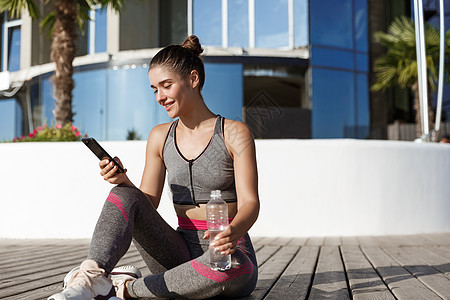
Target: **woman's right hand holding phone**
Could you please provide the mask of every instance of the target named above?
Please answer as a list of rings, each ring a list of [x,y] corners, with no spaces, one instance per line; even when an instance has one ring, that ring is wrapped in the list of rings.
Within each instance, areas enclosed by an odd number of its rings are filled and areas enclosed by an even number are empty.
[[[105,158],[99,162],[100,170],[101,168],[100,174],[103,178],[106,182],[107,181],[112,184],[124,184],[133,185],[127,175],[126,176],[127,169],[124,169],[124,172],[117,172],[118,168],[113,161],[108,160],[110,159]],[[117,156],[113,159],[123,168],[123,166],[119,158]]]

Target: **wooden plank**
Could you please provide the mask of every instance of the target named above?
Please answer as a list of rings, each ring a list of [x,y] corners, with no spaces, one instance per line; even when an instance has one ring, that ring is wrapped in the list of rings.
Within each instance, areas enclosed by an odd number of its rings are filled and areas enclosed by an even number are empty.
[[[53,269],[61,267],[65,267],[73,265],[73,261],[80,261],[80,262],[86,258],[86,254],[84,250],[82,252],[67,256],[59,258],[59,259],[52,257],[51,262],[47,261],[41,261],[38,263],[30,264],[25,266],[21,266],[17,268],[13,267],[5,272],[0,272],[0,281],[17,277],[21,276],[25,276],[33,273],[40,269],[45,270]]]
[[[387,248],[383,248],[383,250],[418,279],[426,286],[431,290],[441,297],[445,299],[450,299],[450,280],[441,273],[435,269],[425,264],[421,261],[415,257],[407,253],[403,248],[397,247],[389,247]]]
[[[334,237],[325,237],[325,239],[323,245],[330,246],[337,246],[341,245],[341,241],[340,237],[332,236]]]
[[[398,246],[402,244],[401,238],[398,237],[400,236],[377,236],[376,238],[375,236],[376,245],[381,246],[391,247],[392,246]]]
[[[324,241],[324,237],[312,237],[308,238],[308,239],[306,243],[307,246],[322,246]]]
[[[445,246],[450,246],[450,232],[448,233],[435,233],[427,234],[427,237],[430,239],[434,240],[436,245]]]
[[[431,238],[429,234],[421,234],[420,236],[422,240],[421,246],[436,246],[440,244],[437,242],[432,238]]]
[[[258,244],[258,243],[262,238],[263,237],[257,236],[251,236],[251,240],[253,245]]]
[[[438,247],[426,247],[427,250],[447,260],[448,261],[450,261],[450,248]]]
[[[418,259],[442,273],[445,276],[450,279],[450,261],[427,250],[423,247],[407,247],[403,249],[409,254],[414,256]]]
[[[65,275],[61,275],[59,282],[48,286],[39,287],[35,289],[22,292],[19,294],[14,295],[1,299],[23,299],[32,300],[45,299],[52,295],[61,291],[62,289],[62,281]],[[134,257],[129,257],[128,251],[127,254],[119,261],[118,266],[125,265],[133,265],[137,267],[141,270],[143,276],[149,275],[148,269],[142,259],[136,259],[135,255]]]
[[[2,289],[4,285],[0,285],[0,295],[1,299],[44,299],[61,290],[63,278],[72,268],[80,264],[81,260],[73,261],[72,265],[51,270],[47,270],[45,271],[48,276],[44,278],[37,276],[38,279],[27,282],[20,282],[9,287],[5,290]],[[129,251],[119,262],[117,266],[131,264],[143,270],[143,275],[146,276],[145,271],[148,275],[148,269],[139,254],[138,256],[136,250]],[[38,275],[36,269],[35,272],[32,276]],[[27,276],[23,276],[22,278]]]
[[[304,246],[299,251],[268,294],[264,299],[272,300],[285,299],[306,299],[311,282],[315,269],[319,251],[319,246]]]
[[[258,281],[254,292],[249,296],[240,299],[263,299],[286,268],[297,252],[299,247],[291,246],[284,246],[270,258],[268,262],[262,265],[258,272]]]
[[[304,296],[305,288],[313,296],[312,283],[321,273],[317,269],[312,279],[308,269],[320,264],[308,259],[312,254],[306,251],[313,248],[305,244],[313,244],[317,250],[322,245],[341,245],[341,251],[347,270],[347,277],[355,300],[381,297],[376,280],[382,278],[398,299],[436,299],[446,296],[433,280],[431,284],[422,278],[434,279],[430,275],[439,274],[439,287],[445,285],[443,289],[447,290],[444,279],[450,279],[450,233],[410,235],[380,237],[343,237],[339,239],[318,237],[308,238],[285,238],[281,237],[253,238],[254,246],[260,268],[260,275],[264,270],[263,282],[258,283],[260,288],[248,299],[304,299],[310,295]],[[0,240],[0,299],[44,299],[61,289],[63,277],[72,267],[78,265],[86,255],[77,256],[76,254],[88,250],[89,240]],[[361,243],[363,249],[372,247],[366,245],[383,245],[387,247],[394,245],[403,245],[398,251],[404,252],[395,254],[376,246],[379,258],[385,255],[385,264],[378,268],[366,252],[357,253],[358,247],[345,247],[351,245],[355,246]],[[293,253],[290,260],[285,257],[284,267],[276,266],[275,271],[280,268],[278,277],[274,275],[268,276],[272,270],[273,261],[284,255],[281,251],[288,246],[301,247],[297,254]],[[128,258],[123,262],[139,266],[144,276],[150,273],[133,245],[127,254]],[[50,260],[55,268],[41,272],[42,267]],[[318,297],[335,296],[323,292]],[[29,274],[22,273],[28,266],[30,270]],[[327,256],[323,250],[316,258],[322,255]],[[406,257],[410,262],[402,268],[401,264],[407,264]],[[428,293],[421,290],[420,284]],[[260,290],[266,285],[265,291]],[[435,294],[431,289],[436,289]],[[410,272],[419,278],[412,276]],[[440,297],[436,293],[440,293]]]
[[[264,245],[253,245],[253,248],[255,252],[256,253],[264,247]]]
[[[269,258],[273,256],[280,248],[280,246],[265,246],[262,248],[257,252],[256,253],[257,262],[259,267],[269,260]]]
[[[404,236],[405,240],[407,240],[407,246],[419,246],[426,245],[430,243],[430,240],[425,237],[424,235],[419,234],[415,234],[413,235],[408,235]]]
[[[290,241],[289,242],[287,245],[290,246],[302,246],[306,244],[307,238],[303,237],[299,238],[294,238]]]
[[[345,273],[339,249],[337,246],[322,246],[319,257],[311,291],[308,299],[322,299],[326,298],[337,299],[350,299],[348,289]]]
[[[17,261],[10,261],[6,263],[0,267],[0,280],[5,272],[10,273],[17,271],[33,268],[39,266],[45,266],[48,262],[48,258],[51,257],[54,261],[56,260],[60,262],[73,260],[72,256],[73,257],[78,258],[87,255],[88,250],[84,248],[78,248],[72,251],[62,251],[59,253],[56,252],[51,255],[44,257],[40,257],[36,259],[25,259]]]
[[[390,299],[394,300],[395,298],[381,279],[365,256],[364,256],[359,247],[353,245],[351,246],[341,246],[341,250],[352,295],[354,300],[379,299]]]
[[[441,299],[434,292],[429,289],[402,267],[382,250],[380,247],[372,247],[362,246],[363,252],[377,271],[382,277],[384,281],[397,299]]]
[[[257,245],[272,245],[274,244],[273,241],[279,238],[277,237],[262,237],[261,239],[257,240],[258,241],[254,243]]]
[[[356,246],[360,244],[357,238],[358,237],[352,236],[343,236],[345,237],[341,237],[341,245],[352,246]]]
[[[264,245],[277,246],[284,246],[288,244],[293,238],[291,237],[272,237],[270,238],[265,238],[263,241]]]
[[[392,236],[387,236],[379,237],[380,242],[379,244],[380,246],[393,247],[413,246],[417,245],[417,241],[414,240],[415,236],[413,235],[390,235]]]
[[[43,247],[40,245],[24,245],[20,246],[14,245],[9,245],[7,246],[3,246],[0,252],[0,261],[23,254],[33,253],[36,251],[42,251]]]
[[[376,237],[370,236],[358,236],[357,239],[359,243],[359,245],[370,246],[376,246],[377,244],[377,242]]]

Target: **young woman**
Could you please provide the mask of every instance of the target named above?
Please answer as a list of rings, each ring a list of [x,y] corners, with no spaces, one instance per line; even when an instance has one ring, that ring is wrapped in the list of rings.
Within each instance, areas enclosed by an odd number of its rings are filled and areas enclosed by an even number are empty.
[[[201,299],[215,296],[238,297],[250,294],[254,289],[257,279],[257,263],[251,242],[247,233],[258,217],[259,205],[255,148],[251,132],[245,124],[224,118],[211,112],[206,105],[201,93],[205,78],[204,64],[199,56],[203,50],[196,36],[190,36],[180,45],[171,45],[158,52],[151,62],[149,69],[149,79],[157,101],[175,121],[157,126],[150,132],[147,143],[145,166],[140,187],[135,187],[125,173],[116,173],[118,167],[106,159],[100,162],[101,174],[105,180],[118,186],[113,188],[105,203],[94,232],[87,260],[66,276],[67,286],[64,291],[48,299],[90,299],[96,296],[108,294],[114,284],[118,297],[182,298]],[[232,269],[223,272],[212,270],[209,265],[209,233],[206,229],[206,206],[212,190],[221,190],[223,199],[227,202],[229,215],[232,220],[229,227],[213,241],[215,249],[225,255],[232,254]],[[128,249],[132,239],[152,274],[142,279],[135,268],[112,269]],[[172,193],[174,206],[179,222],[177,230],[172,229],[157,212],[167,172],[167,183]]]

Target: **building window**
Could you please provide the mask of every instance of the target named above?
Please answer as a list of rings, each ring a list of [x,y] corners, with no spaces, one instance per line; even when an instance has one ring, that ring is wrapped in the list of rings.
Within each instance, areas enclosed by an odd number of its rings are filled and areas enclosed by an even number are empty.
[[[331,47],[346,49],[353,49],[353,21],[352,6],[353,0],[344,0],[340,1],[328,0],[315,0],[310,2],[311,10],[311,44],[318,45],[324,45]],[[322,8],[327,7],[327,10]]]
[[[107,32],[106,28],[107,24],[107,13],[106,9],[97,8],[90,11],[89,32],[89,37],[88,44],[89,54],[99,53],[102,52],[106,52],[106,42]]]
[[[200,39],[202,44],[212,46],[222,46],[222,0],[194,0],[193,3],[193,28],[194,32]]]
[[[159,17],[159,3],[163,1],[124,1],[124,5],[120,14],[119,51],[154,48],[159,47],[160,36],[159,25],[160,24]]]
[[[306,67],[285,65],[251,64],[244,65],[244,103],[243,112],[245,121],[252,131],[256,138],[311,138],[311,105],[309,97],[307,93],[306,74]]]
[[[0,101],[0,141],[9,141],[16,137],[20,137],[22,133],[22,111],[20,106],[14,98],[6,99]]]
[[[246,48],[249,47],[249,9],[248,0],[228,0],[228,47],[242,47]]]
[[[160,31],[159,35],[160,39],[160,46],[164,47],[171,44],[179,44],[185,40],[188,29],[187,28],[187,1],[171,0],[165,0],[159,2],[160,18],[159,20],[160,24]]]
[[[286,0],[277,1],[267,0],[255,1],[255,47],[260,48],[287,48],[289,45],[289,24],[288,1]]]
[[[308,0],[189,0],[188,5],[188,34],[194,34],[198,36],[203,44],[209,46],[255,48],[290,49],[309,45],[308,24]]]
[[[2,30],[2,50],[1,71],[16,71],[20,69],[20,49],[21,29],[22,19],[9,19],[6,11],[3,15]]]
[[[106,52],[106,41],[107,33],[106,28],[107,24],[106,23],[107,13],[106,9],[101,9],[99,6],[89,11],[89,20],[83,33],[78,27],[77,30],[77,41],[76,56],[80,56],[97,53]]]

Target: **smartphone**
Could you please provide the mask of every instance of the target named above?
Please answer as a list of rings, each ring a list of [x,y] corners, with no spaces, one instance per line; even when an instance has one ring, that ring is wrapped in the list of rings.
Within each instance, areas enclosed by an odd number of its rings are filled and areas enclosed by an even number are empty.
[[[90,137],[86,138],[82,138],[82,142],[101,160],[105,159],[106,158],[113,162],[118,168],[116,173],[120,173],[124,172],[124,170],[112,157],[112,156],[107,153],[94,138]]]

